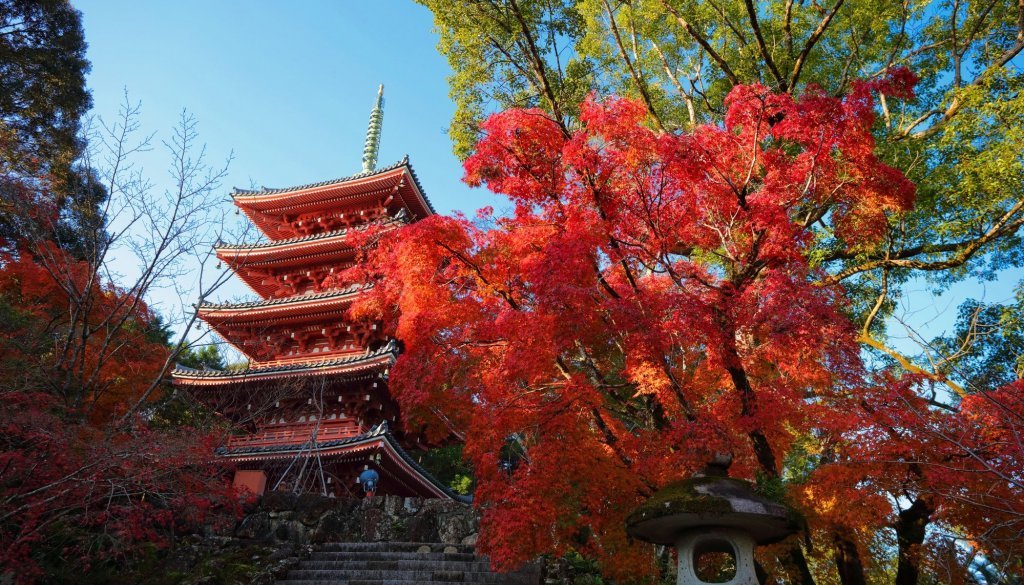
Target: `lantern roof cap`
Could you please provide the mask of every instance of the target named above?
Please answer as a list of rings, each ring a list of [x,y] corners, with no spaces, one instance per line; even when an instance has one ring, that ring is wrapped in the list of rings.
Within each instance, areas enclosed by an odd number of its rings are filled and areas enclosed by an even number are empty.
[[[759,545],[776,542],[797,531],[800,524],[798,516],[790,507],[755,492],[751,483],[743,480],[720,476],[701,475],[669,484],[654,494],[650,499],[635,510],[626,520],[626,532],[634,538],[658,544],[674,545],[684,531],[705,527],[732,527],[748,532]]]

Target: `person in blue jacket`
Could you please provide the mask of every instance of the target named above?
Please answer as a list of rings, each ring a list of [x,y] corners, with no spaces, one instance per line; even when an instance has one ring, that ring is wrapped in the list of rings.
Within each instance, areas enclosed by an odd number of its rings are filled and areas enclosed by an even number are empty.
[[[379,479],[379,474],[376,470],[372,469],[367,465],[358,477],[358,481],[362,486],[367,497],[373,497],[376,490]]]

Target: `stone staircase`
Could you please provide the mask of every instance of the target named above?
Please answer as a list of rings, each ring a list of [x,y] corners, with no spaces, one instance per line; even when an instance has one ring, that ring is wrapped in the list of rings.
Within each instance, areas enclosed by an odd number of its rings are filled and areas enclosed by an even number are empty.
[[[415,584],[436,585],[457,583],[501,585],[537,585],[540,581],[540,570],[537,564],[528,566],[517,572],[504,574],[491,571],[486,557],[476,556],[472,546],[417,543],[381,542],[377,543],[328,543],[317,546],[311,556],[299,562],[298,566],[288,572],[286,579],[278,581],[278,585],[410,585]]]

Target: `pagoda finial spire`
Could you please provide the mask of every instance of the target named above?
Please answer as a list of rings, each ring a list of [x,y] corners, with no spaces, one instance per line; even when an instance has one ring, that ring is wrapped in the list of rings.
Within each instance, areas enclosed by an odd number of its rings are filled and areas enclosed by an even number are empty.
[[[383,117],[383,91],[384,87],[382,83],[379,87],[375,106],[371,112],[369,122],[362,159],[362,172],[371,172],[375,170],[377,161]]]

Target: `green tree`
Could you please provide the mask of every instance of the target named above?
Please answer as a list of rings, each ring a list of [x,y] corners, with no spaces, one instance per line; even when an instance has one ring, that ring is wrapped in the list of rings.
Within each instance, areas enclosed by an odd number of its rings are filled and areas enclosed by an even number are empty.
[[[81,130],[82,118],[91,106],[91,97],[85,86],[85,74],[89,71],[80,13],[65,0],[1,0],[0,5],[0,196],[0,245],[10,247],[25,239],[45,239],[53,241],[77,258],[84,259],[100,254],[93,244],[106,242],[100,207],[109,195],[89,165],[81,163],[84,142]]]
[[[495,108],[541,106],[565,127],[577,112],[577,107],[589,89],[589,79],[593,76],[584,60],[570,58],[567,51],[583,32],[583,18],[571,2],[504,1],[500,2],[447,2],[443,0],[418,0],[433,11],[440,38],[438,49],[448,57],[454,72],[449,78],[451,95],[457,106],[450,129],[456,153],[464,158],[470,153],[479,136],[478,127],[484,116]]]
[[[997,303],[984,303],[971,299],[960,306],[954,331],[933,341],[929,347],[930,357],[938,362],[942,370],[971,392],[976,392],[1005,385],[1024,377],[1024,287],[1019,287],[1014,302],[1005,304]]]
[[[89,69],[80,13],[65,0],[3,0],[0,4],[0,162],[3,173],[38,177],[42,173],[51,172],[62,178],[66,177],[79,153],[80,147],[78,133],[81,119],[91,106],[91,97],[85,86],[85,75]]]
[[[472,492],[473,486],[472,471],[471,467],[464,457],[462,445],[455,444],[449,446],[433,448],[420,456],[419,462],[436,478],[459,494],[468,494]]]
[[[221,353],[217,344],[211,343],[202,345],[198,347],[188,347],[182,350],[177,359],[177,363],[183,366],[196,369],[204,369],[223,370],[227,365]]]

